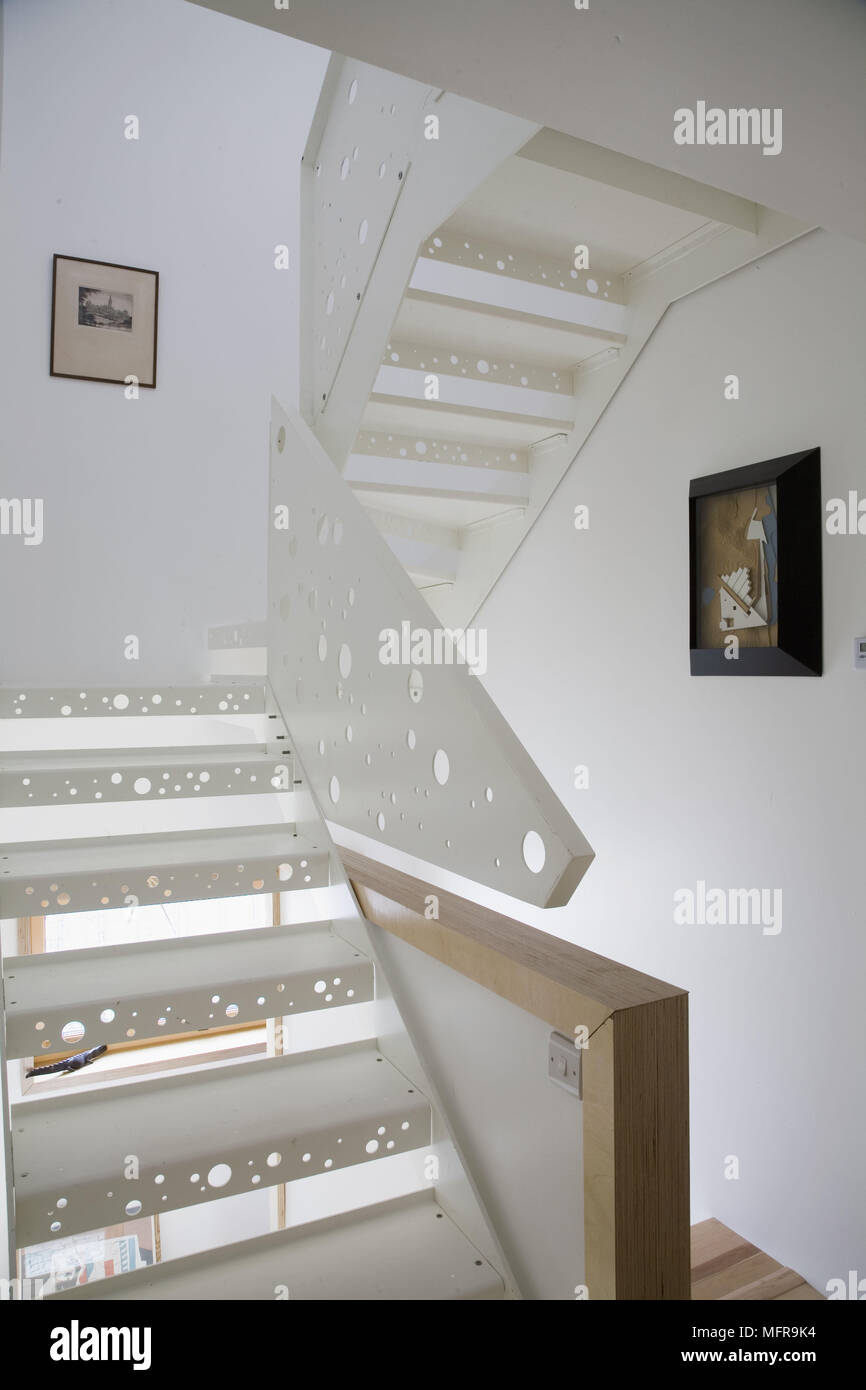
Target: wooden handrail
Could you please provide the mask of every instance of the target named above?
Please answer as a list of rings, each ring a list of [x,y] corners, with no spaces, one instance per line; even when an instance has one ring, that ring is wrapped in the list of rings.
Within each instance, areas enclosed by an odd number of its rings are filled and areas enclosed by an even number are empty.
[[[583,1087],[585,1279],[590,1299],[690,1299],[688,1092],[688,997],[685,991],[503,915],[344,847],[338,848],[343,865],[367,919],[573,1038],[583,1028],[589,1035],[583,1053]],[[432,893],[438,900],[438,920],[424,917],[425,903]]]

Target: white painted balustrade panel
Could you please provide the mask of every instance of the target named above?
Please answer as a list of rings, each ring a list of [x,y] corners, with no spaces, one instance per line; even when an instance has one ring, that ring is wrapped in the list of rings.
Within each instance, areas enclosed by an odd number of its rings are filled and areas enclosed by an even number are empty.
[[[524,900],[547,906],[565,903],[593,857],[589,845],[466,664],[383,664],[385,634],[424,631],[432,637],[437,620],[310,429],[299,419],[290,418],[274,403],[272,424],[269,583],[270,682],[306,776],[330,821]],[[441,655],[454,657],[445,643]]]
[[[427,84],[333,54],[302,163],[302,239],[301,243],[302,345],[301,409],[334,460],[343,465],[356,435],[379,360],[415,262],[420,241],[452,213],[496,167],[538,131],[533,124],[449,94]]]
[[[409,166],[409,151],[421,132],[423,107],[431,91],[427,85],[350,60],[332,59],[317,116],[322,135],[317,149],[306,152],[305,211],[312,238],[305,248],[305,271],[310,280],[309,325],[311,331],[313,408],[317,415],[323,410],[397,202],[402,193]]]

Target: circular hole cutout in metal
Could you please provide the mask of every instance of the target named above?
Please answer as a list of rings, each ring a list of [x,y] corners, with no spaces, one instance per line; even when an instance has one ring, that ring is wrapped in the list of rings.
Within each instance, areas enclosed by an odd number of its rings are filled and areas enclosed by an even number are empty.
[[[447,754],[444,749],[438,748],[435,753],[433,760],[433,773],[436,781],[440,786],[444,786],[448,781],[450,774],[450,762]]]
[[[522,844],[523,858],[527,868],[534,874],[540,873],[544,866],[546,855],[545,845],[540,835],[535,830],[530,830],[525,835]]]

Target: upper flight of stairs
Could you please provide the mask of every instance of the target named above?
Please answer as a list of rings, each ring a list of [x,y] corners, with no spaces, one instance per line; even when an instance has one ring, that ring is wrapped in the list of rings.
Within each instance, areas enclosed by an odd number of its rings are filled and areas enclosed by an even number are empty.
[[[343,471],[385,538],[439,615],[459,624],[471,617],[555,487],[670,301],[689,287],[696,288],[724,266],[731,269],[758,251],[758,210],[752,205],[752,236],[716,220],[717,199],[677,197],[679,188],[645,165],[630,188],[614,158],[608,166],[600,150],[588,164],[585,146],[543,130],[503,162],[421,244]]]
[[[506,1282],[454,1217],[424,1169],[430,1153],[441,1153],[443,1130],[414,1070],[407,1075],[379,1044],[377,1004],[383,982],[361,918],[267,687],[223,682],[193,690],[0,691],[0,825],[5,843],[0,864],[0,918],[5,919],[3,1067],[10,1066],[13,1243],[20,1249],[143,1217],[202,1208],[201,1245],[207,1245],[207,1204],[267,1189],[293,1195],[270,1209],[284,1229],[252,1229],[248,1239],[46,1296],[60,1299],[273,1298],[278,1285],[293,1299],[488,1299],[505,1297]],[[275,925],[31,954],[9,952],[15,919],[253,895],[273,897]],[[115,1048],[268,1020],[267,1056],[245,1055],[126,1075],[110,1068]],[[110,1051],[85,1071],[28,1086],[14,1069],[99,1045]],[[133,1180],[126,1171],[131,1154],[139,1167]]]
[[[574,269],[576,243],[582,241],[578,181],[573,181],[574,219],[564,212],[569,178],[549,170],[533,190],[541,232],[534,235],[526,220],[527,174],[537,180],[541,167],[515,155],[442,226],[423,242],[384,352],[344,475],[368,506],[378,527],[421,589],[460,588],[468,596],[477,582],[484,586],[493,576],[483,558],[491,526],[518,535],[545,494],[552,454],[563,464],[576,420],[576,399],[585,372],[614,365],[626,340],[628,320],[620,255],[608,269],[600,240],[593,248],[592,268]]]

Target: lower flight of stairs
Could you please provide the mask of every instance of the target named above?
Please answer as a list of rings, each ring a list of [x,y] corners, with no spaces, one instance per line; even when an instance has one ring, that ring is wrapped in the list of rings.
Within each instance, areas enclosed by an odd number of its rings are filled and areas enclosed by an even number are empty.
[[[324,913],[339,902],[340,872],[324,822],[308,791],[266,687],[228,683],[194,689],[0,692],[0,820],[19,837],[0,853],[0,918],[35,920],[66,913],[106,913],[108,938],[117,910],[265,895],[273,900],[274,926],[221,931],[216,907],[211,932],[16,955],[3,958],[4,1052],[24,1070],[34,1060],[103,1044],[110,1050],[231,1025],[281,1024],[285,1039],[268,1055],[124,1077],[106,1073],[98,1061],[82,1086],[64,1077],[47,1091],[22,1089],[9,1106],[16,1243],[19,1249],[199,1206],[208,1233],[207,1203],[282,1188],[284,1228],[44,1295],[51,1299],[487,1300],[505,1297],[505,1282],[468,1234],[428,1174],[429,1152],[440,1153],[442,1128],[414,1076],[385,1056],[375,1032],[385,1013],[366,1014],[385,989],[355,906],[333,923]]]

